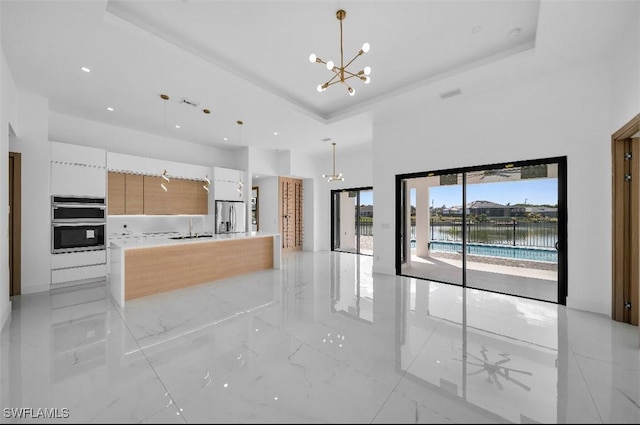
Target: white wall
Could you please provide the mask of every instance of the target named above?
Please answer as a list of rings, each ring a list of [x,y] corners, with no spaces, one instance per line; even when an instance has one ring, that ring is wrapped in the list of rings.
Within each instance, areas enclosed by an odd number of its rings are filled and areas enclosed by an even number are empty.
[[[280,233],[278,217],[278,177],[273,176],[271,177],[263,177],[253,180],[253,185],[258,186],[259,190],[258,198],[259,228],[260,232],[273,233]]]
[[[19,130],[16,138],[12,137],[10,141],[10,151],[21,152],[22,168],[22,210],[21,293],[25,294],[48,290],[50,285],[50,235],[51,231],[50,212],[50,144],[48,138],[48,100],[41,96],[19,92],[17,98],[17,116],[19,124]]]
[[[611,79],[613,83],[613,98],[611,111],[612,129],[617,130],[638,114],[640,114],[640,2],[634,2],[637,16],[636,25],[631,25],[620,39],[616,49],[612,53],[610,61]]]
[[[611,307],[610,275],[611,269],[610,223],[611,219],[610,162],[610,122],[611,90],[606,66],[594,64],[527,81],[522,85],[468,97],[463,95],[388,121],[378,121],[374,127],[374,186],[376,201],[374,205],[375,227],[375,246],[374,271],[394,275],[395,243],[395,174],[434,170],[567,155],[568,171],[568,306],[608,314]]]
[[[49,139],[54,141],[101,148],[108,151],[197,165],[212,166],[219,166],[229,168],[246,169],[239,163],[243,161],[241,149],[230,150],[206,146],[178,139],[159,136],[130,129],[62,114],[50,112],[49,117]]]
[[[336,172],[344,175],[345,181],[328,182],[320,176],[332,172],[332,152],[315,158],[316,167],[315,186],[316,190],[315,203],[315,217],[316,225],[315,230],[316,250],[331,250],[331,190],[367,187],[374,186],[374,205],[378,204],[378,196],[374,184],[373,161],[372,150],[368,145],[342,152],[337,144],[336,155]],[[386,164],[382,164],[383,168],[388,168]],[[375,221],[377,217],[374,212]],[[378,249],[374,246],[374,251]]]
[[[0,177],[0,182],[6,182],[4,176],[8,176],[9,129],[10,123],[15,122],[15,85],[11,74],[8,67],[4,53],[0,46]],[[8,255],[8,240],[9,236],[8,227],[8,197],[9,189],[8,184],[0,184],[0,331],[7,321],[11,312],[11,305],[9,297],[9,278]]]
[[[263,176],[275,176],[287,174],[287,170],[280,169],[283,163],[280,159],[280,153],[275,151],[261,148],[249,147],[249,158],[250,170],[253,175],[257,174]]]

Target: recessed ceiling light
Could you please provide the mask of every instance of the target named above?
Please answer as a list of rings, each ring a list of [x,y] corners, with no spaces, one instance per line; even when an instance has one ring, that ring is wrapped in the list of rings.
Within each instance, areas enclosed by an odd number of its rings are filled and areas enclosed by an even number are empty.
[[[88,73],[92,71],[87,67],[83,67],[85,66],[81,67],[81,70]]]
[[[179,129],[182,127],[179,125],[175,125],[175,128]]]
[[[480,26],[476,26],[471,29],[471,33],[475,34],[481,31],[482,27]]]
[[[224,141],[228,141],[228,138],[226,137],[224,137]]]
[[[510,32],[506,35],[510,38],[515,38],[519,36],[521,34],[522,30],[520,27],[516,27],[509,31]]]
[[[107,107],[106,109],[109,111],[114,111],[114,108],[112,107]]]
[[[277,136],[278,134],[278,132],[274,132],[273,134]]]

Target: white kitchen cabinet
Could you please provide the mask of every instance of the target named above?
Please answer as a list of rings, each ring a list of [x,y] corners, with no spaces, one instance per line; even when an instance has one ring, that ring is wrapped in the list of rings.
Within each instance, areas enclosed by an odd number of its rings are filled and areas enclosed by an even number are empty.
[[[212,183],[214,196],[215,200],[226,200],[239,201],[244,200],[244,190],[250,190],[250,187],[247,189],[243,171],[218,167],[214,167],[213,172],[214,176]],[[238,191],[239,185],[239,180],[243,180],[244,186],[242,190],[242,194]]]
[[[55,254],[51,254],[51,281],[52,285],[56,285],[83,281],[96,281],[106,278],[106,267],[107,255],[106,250],[98,250],[94,251],[88,251],[67,253]]]
[[[204,180],[205,176],[212,177],[212,171],[210,167],[176,162],[172,161],[143,157],[112,152],[107,152],[107,163],[106,167],[109,171],[160,176],[165,169],[170,177],[195,180]]]
[[[67,163],[51,162],[51,186],[50,191],[52,195],[79,196],[106,197],[106,173],[104,168],[95,166],[81,165]]]
[[[94,251],[87,251],[67,253],[51,254],[51,265],[52,269],[56,269],[76,267],[99,264],[106,264],[106,250],[96,250]]]
[[[142,157],[118,153],[112,152],[107,152],[107,160],[106,167],[108,171],[146,174],[146,158]]]
[[[51,142],[51,182],[50,191],[51,195],[84,196],[106,197],[106,178],[105,174],[106,158],[106,151],[102,149],[70,144],[57,142]]]
[[[103,149],[58,142],[51,142],[51,161],[56,162],[98,167],[105,167],[106,161],[106,151]]]
[[[64,269],[60,269],[52,270],[52,274],[51,281],[52,285],[56,285],[69,283],[70,284],[75,282],[82,283],[92,281],[98,281],[106,277],[106,264],[101,264],[99,265],[94,265]]]

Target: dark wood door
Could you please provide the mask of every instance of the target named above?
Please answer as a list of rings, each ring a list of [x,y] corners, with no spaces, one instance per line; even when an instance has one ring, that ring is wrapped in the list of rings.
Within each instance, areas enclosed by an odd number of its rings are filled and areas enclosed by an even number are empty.
[[[9,177],[8,181],[9,187],[9,280],[10,296],[21,295],[21,153],[9,152]]]

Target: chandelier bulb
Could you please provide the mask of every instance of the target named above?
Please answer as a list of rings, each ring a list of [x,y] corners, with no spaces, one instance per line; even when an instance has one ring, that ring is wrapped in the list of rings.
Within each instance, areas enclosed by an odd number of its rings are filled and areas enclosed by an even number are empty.
[[[368,77],[365,77],[364,84],[369,84],[371,80],[370,77],[366,76]]]
[[[370,44],[367,42],[366,41],[363,45],[361,50],[365,53],[367,53],[370,49]]]
[[[323,85],[318,85],[317,87],[317,91],[319,92],[323,92],[324,90],[322,86]]]
[[[328,70],[332,70],[334,67],[334,62],[330,60],[326,64],[326,66]]]
[[[316,62],[317,56],[316,55],[312,53],[311,55],[310,53],[309,60],[311,63],[315,63]]]
[[[348,87],[348,91],[350,96],[354,96],[355,94],[355,89],[351,88],[353,87]]]
[[[364,71],[364,74],[368,76],[371,72],[371,67],[367,66],[366,66],[363,71]]]

